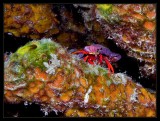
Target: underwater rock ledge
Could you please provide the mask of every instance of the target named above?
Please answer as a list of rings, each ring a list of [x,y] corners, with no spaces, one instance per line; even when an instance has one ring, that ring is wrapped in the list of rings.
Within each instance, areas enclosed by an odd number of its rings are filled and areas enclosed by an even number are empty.
[[[139,70],[142,76],[152,78],[152,77],[156,77],[156,4],[91,4],[82,4],[84,5],[78,4],[74,4],[75,7],[79,10],[83,17],[85,26],[94,34],[90,34],[91,38],[92,38],[99,33],[102,33],[100,34],[106,37],[104,38],[111,39],[115,42],[117,46],[126,51],[128,56],[135,58],[141,63]]]
[[[117,73],[108,75],[109,71],[105,68],[101,67],[98,65],[94,66],[87,63],[80,59],[75,55],[69,54],[66,49],[57,43],[50,39],[45,39],[37,40],[39,41],[34,40],[21,47],[14,53],[8,54],[10,55],[5,54],[4,59],[4,95],[5,101],[9,103],[32,102],[39,104],[42,108],[41,110],[47,114],[52,111],[59,112],[63,112],[66,117],[156,117],[156,96],[154,92],[150,92],[139,84],[134,82],[131,78],[126,75],[122,73]]]

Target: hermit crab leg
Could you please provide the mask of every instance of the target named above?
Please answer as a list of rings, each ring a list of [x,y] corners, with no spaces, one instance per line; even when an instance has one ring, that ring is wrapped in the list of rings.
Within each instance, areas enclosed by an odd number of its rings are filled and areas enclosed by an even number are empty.
[[[94,65],[93,61],[89,59],[88,58],[88,62],[92,65]]]
[[[99,63],[101,66],[103,58],[103,57],[100,53],[99,58]]]
[[[108,60],[107,56],[106,58],[105,56],[104,59],[107,65],[109,70],[113,73],[114,73],[114,70],[112,66]]]
[[[88,60],[88,62],[92,65],[94,65],[94,62],[93,61],[95,60],[95,56],[91,55],[89,55]]]
[[[90,55],[88,55],[82,59],[86,62],[88,62],[93,65],[94,64],[92,59],[91,59]]]
[[[82,59],[85,61],[86,62],[89,56],[88,55]]]
[[[86,61],[93,65],[93,63],[94,65],[93,60],[90,56],[91,55],[88,55],[82,59],[85,61],[86,63]]]
[[[88,52],[83,50],[79,50],[72,53],[73,54],[78,54],[79,53],[88,54]]]

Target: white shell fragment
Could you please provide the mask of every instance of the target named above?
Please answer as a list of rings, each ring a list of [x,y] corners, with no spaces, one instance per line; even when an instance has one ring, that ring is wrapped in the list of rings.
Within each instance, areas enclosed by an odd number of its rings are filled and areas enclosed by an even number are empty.
[[[89,94],[90,94],[92,90],[92,86],[90,86],[87,92],[84,97],[84,102],[85,104],[88,103],[89,98]]]
[[[55,70],[59,67],[60,67],[60,60],[58,60],[56,55],[54,54],[50,54],[51,58],[49,61],[50,61],[50,63],[44,62],[43,63],[44,65],[47,69],[46,73],[51,74],[55,74]]]

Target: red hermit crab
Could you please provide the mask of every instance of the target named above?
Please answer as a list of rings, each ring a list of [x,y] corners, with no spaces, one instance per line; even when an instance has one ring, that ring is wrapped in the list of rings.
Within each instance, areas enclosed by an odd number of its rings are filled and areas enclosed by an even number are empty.
[[[83,58],[84,56],[83,60],[87,62],[88,62],[93,65],[97,63],[96,62],[97,60],[99,65],[100,64],[101,65],[104,60],[110,72],[114,73],[114,69],[110,63],[111,62],[115,62],[121,59],[121,55],[110,51],[111,50],[99,44],[93,44],[89,46],[87,46],[83,49],[85,50],[79,50],[72,53],[73,54],[82,54],[84,55]]]

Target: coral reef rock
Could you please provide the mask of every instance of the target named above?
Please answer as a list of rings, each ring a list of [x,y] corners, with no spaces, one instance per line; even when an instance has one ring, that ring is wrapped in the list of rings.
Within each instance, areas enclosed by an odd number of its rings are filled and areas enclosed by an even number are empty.
[[[59,32],[58,26],[60,23],[56,16],[56,15],[52,10],[52,4],[4,4],[4,32],[7,33],[13,34],[13,35],[18,37],[22,36],[26,36],[30,38],[35,39],[45,37],[49,37],[52,35],[58,34]]]
[[[155,92],[151,92],[143,87],[139,84],[134,82],[131,78],[126,75],[122,73],[116,73],[109,76],[108,73],[109,73],[108,69],[101,67],[97,65],[96,66],[90,65],[77,57],[78,56],[70,54],[63,47],[52,40],[43,38],[44,39],[32,41],[21,47],[14,53],[9,54],[5,54],[4,59],[4,95],[5,101],[11,103],[30,102],[39,104],[46,115],[51,111],[55,111],[56,113],[61,112],[67,117],[156,117],[156,97]]]

